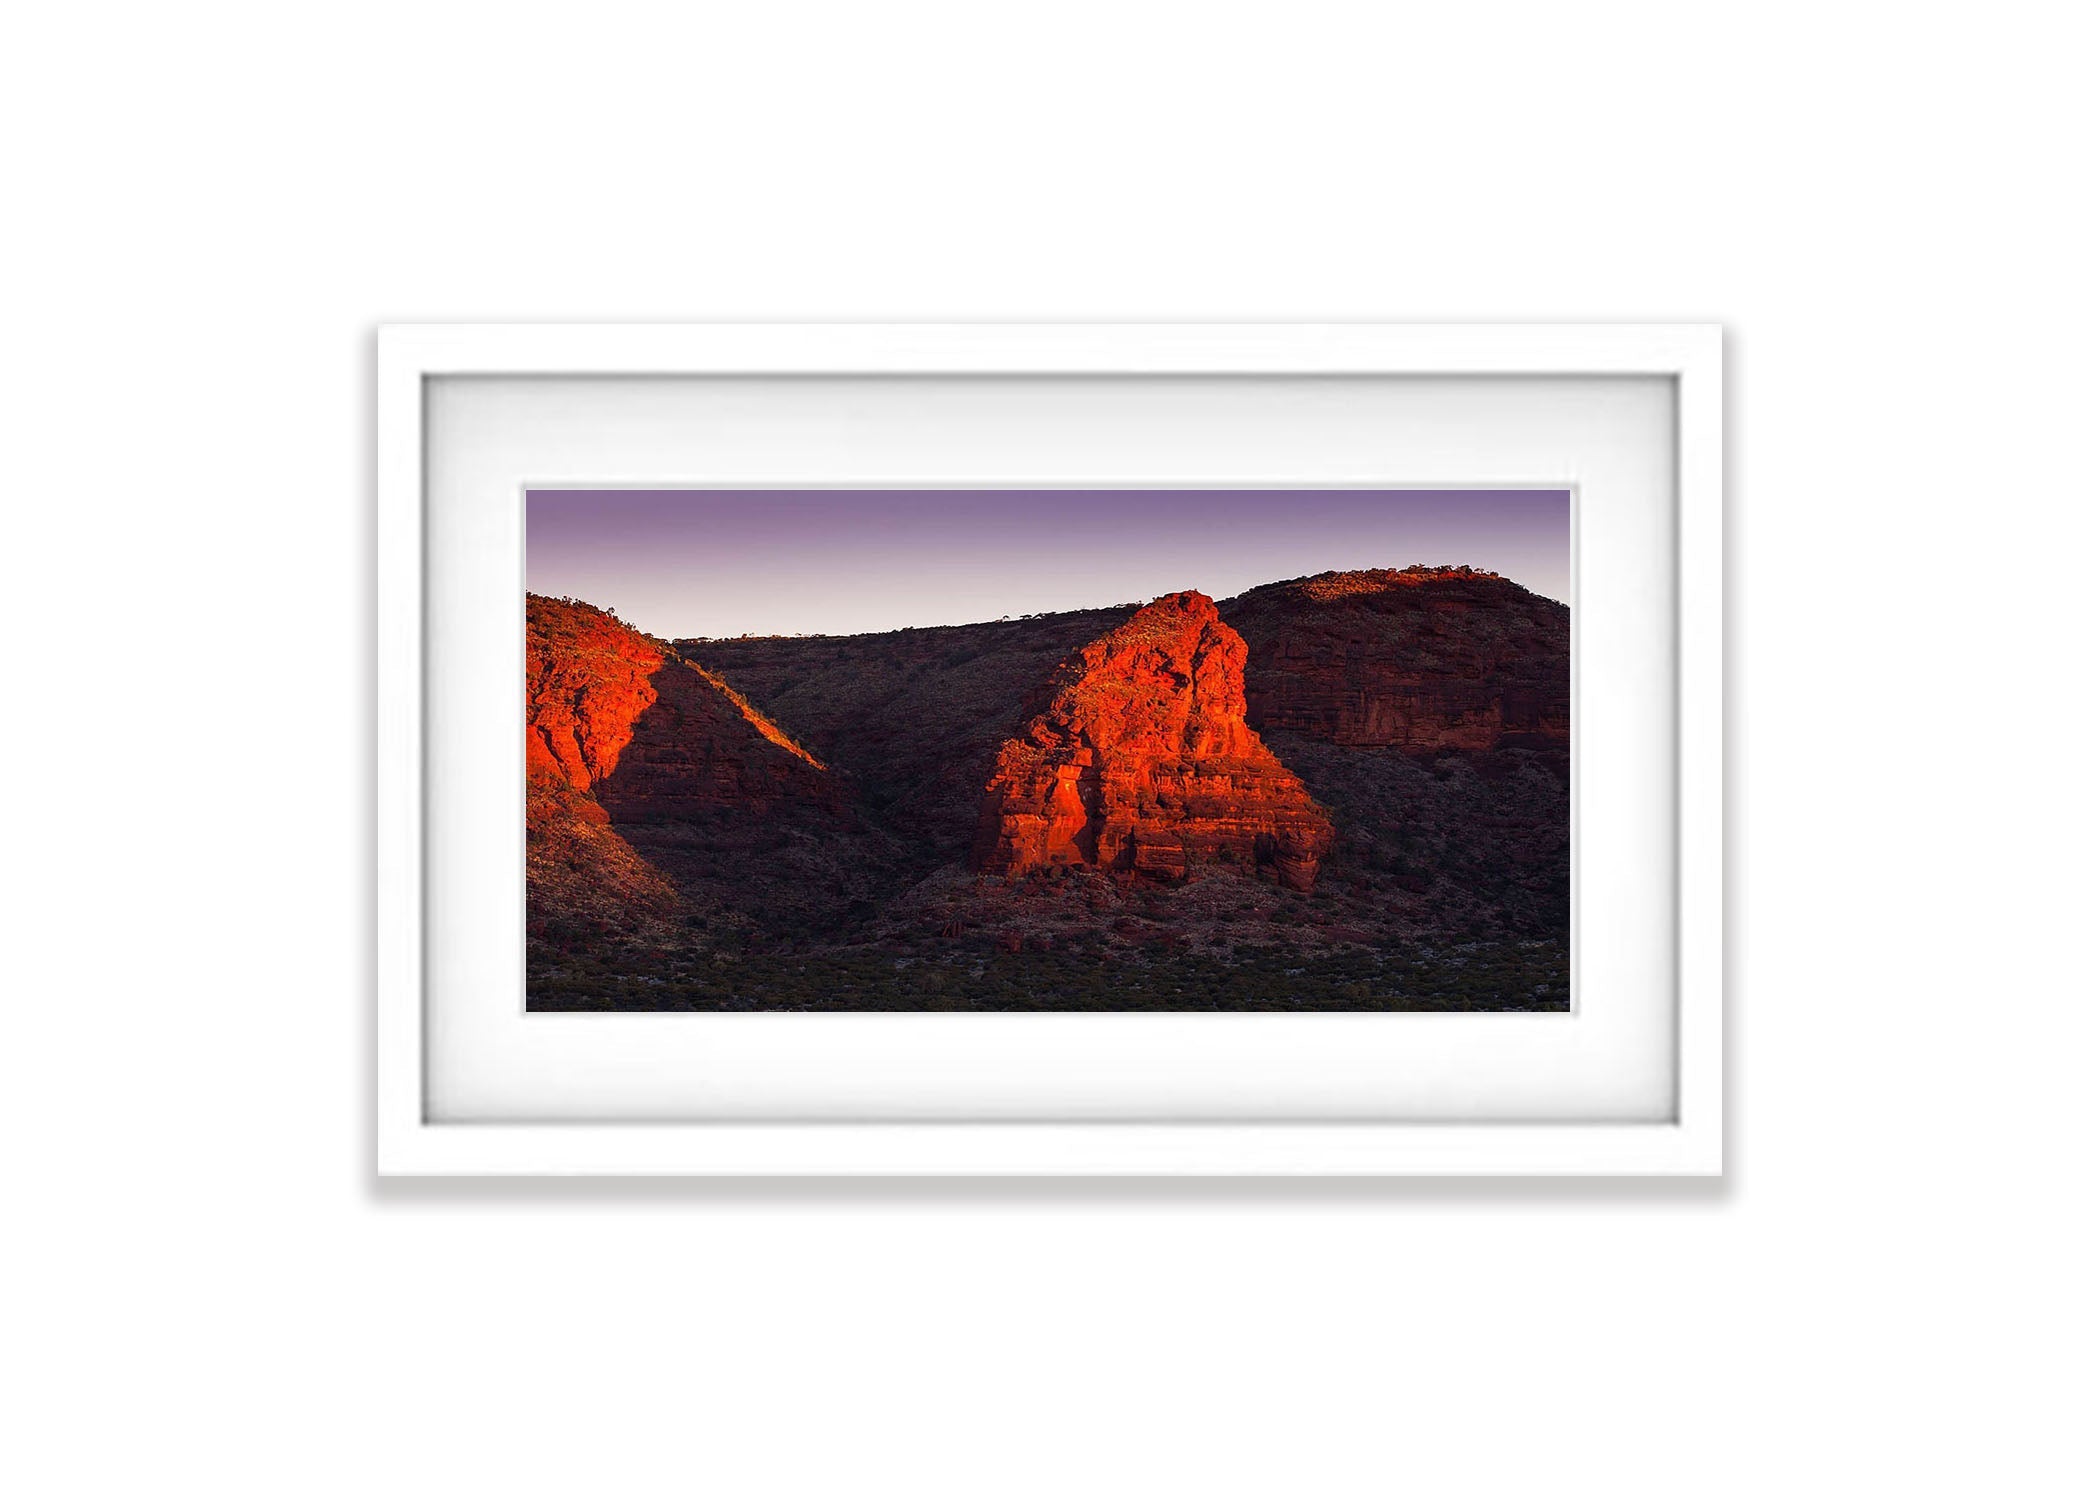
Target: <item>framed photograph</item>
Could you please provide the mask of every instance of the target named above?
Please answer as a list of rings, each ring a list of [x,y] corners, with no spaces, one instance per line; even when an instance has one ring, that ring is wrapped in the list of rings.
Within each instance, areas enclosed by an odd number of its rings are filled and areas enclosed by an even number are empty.
[[[383,1174],[1713,1175],[1722,1172],[1722,341],[1710,326],[669,325],[388,327],[379,333],[380,711],[378,1170]]]

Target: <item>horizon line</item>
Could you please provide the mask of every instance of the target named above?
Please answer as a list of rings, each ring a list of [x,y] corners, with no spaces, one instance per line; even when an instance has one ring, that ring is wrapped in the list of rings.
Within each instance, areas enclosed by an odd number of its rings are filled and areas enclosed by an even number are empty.
[[[1134,612],[1178,593],[1193,592],[1221,606],[1260,591],[1328,577],[1381,572],[1392,573],[1458,574],[1504,583],[1526,595],[1569,610],[1573,606],[1495,571],[1466,564],[1414,564],[1401,567],[1334,569],[1273,580],[1224,596],[1214,596],[1201,589],[1167,590],[1151,598],[987,618],[901,625],[879,630],[832,632],[747,631],[736,635],[679,635],[661,636],[621,616],[617,608],[577,596],[546,594],[527,588],[525,598],[581,606],[605,614],[635,632],[661,641],[810,640],[850,640],[922,630],[965,629],[979,626],[1128,609]]]
[[[1109,607],[1098,600],[1143,602],[1202,579],[1206,596],[1231,599],[1271,581],[1391,567],[1391,559],[1461,558],[1554,602],[1572,602],[1575,501],[1573,489],[1190,488],[1181,486],[1015,489],[966,487],[720,489],[528,488],[526,496],[526,585],[545,596],[602,600],[669,639],[728,639],[744,634],[850,637]]]

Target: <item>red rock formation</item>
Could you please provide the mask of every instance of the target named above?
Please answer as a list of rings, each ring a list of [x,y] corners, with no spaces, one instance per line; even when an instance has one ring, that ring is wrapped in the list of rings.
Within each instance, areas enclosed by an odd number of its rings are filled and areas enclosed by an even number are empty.
[[[981,872],[1011,875],[1046,866],[1083,864],[1163,879],[1180,879],[1197,862],[1237,862],[1261,870],[1294,889],[1309,890],[1332,835],[1328,817],[1247,725],[1244,679],[1247,646],[1204,594],[1190,592],[1164,596],[1067,660],[1051,678],[1049,705],[1000,748],[984,797],[971,866]]]
[[[657,697],[649,679],[663,664],[665,654],[648,639],[611,616],[588,606],[528,596],[526,640],[526,749],[529,780],[555,779],[578,791],[586,791],[612,772],[631,737],[636,719]]]
[[[594,607],[531,596],[527,613],[527,783],[556,781],[590,796],[613,822],[652,822],[691,817],[724,806],[761,813],[781,798],[836,807],[841,793],[823,766],[723,681]]]
[[[1494,574],[1466,568],[1416,568],[1327,574],[1258,588],[1222,605],[1223,616],[1247,639],[1249,721],[1263,732],[1286,731],[1347,746],[1430,754],[1447,750],[1484,751],[1510,744],[1565,748],[1569,734],[1569,610]]]
[[[779,827],[797,817],[812,845],[841,824],[844,796],[835,777],[723,682],[595,607],[529,596],[526,637],[526,779],[528,939],[540,953],[625,937],[657,942],[684,918],[732,904],[727,896],[757,892],[768,880],[804,893],[822,883],[805,872],[782,868]],[[723,825],[707,838],[694,836],[695,819]]]

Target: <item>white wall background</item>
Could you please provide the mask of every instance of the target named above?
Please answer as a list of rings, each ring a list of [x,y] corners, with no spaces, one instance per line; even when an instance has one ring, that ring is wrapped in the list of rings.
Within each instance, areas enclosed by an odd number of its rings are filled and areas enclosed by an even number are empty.
[[[1816,6],[931,6],[43,6],[13,17],[5,46],[5,297],[8,991],[0,1489],[45,1495],[2047,1495],[2091,1492],[2094,1074],[2092,660],[2095,346],[2092,43],[2074,6]],[[722,318],[1720,318],[1732,327],[1736,686],[1735,1154],[1724,1188],[1563,1185],[385,1188],[368,1179],[370,326],[382,320]]]

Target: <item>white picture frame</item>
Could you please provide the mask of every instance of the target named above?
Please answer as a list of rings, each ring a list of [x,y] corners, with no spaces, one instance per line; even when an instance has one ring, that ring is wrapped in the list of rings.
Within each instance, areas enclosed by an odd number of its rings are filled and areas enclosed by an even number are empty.
[[[394,326],[378,332],[378,900],[376,1169],[382,1175],[1138,1176],[1617,1175],[1715,1176],[1723,1172],[1723,771],[1722,344],[1717,326],[1690,325],[727,325]],[[1664,1117],[1622,1121],[1535,1119],[958,1119],[445,1119],[429,1109],[426,839],[427,538],[430,527],[428,389],[448,377],[563,377],[1169,378],[1478,377],[1642,377],[1669,382],[1672,394],[1674,577],[1652,581],[1674,599],[1675,762],[1668,811],[1674,819],[1674,1104]]]

